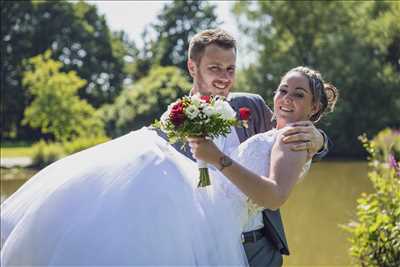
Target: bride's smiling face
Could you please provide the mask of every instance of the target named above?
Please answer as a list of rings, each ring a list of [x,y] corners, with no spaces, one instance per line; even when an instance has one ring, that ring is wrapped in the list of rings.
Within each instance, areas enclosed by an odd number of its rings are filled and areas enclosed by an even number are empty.
[[[199,93],[203,95],[218,95],[227,96],[229,93],[234,83],[235,77],[235,71],[236,53],[234,48],[226,49],[214,44],[211,44],[206,47],[198,63],[191,60],[188,63],[189,71],[193,79],[193,93]]]
[[[274,97],[274,111],[277,121],[277,128],[282,128],[288,123],[299,121],[309,120],[312,114],[314,114],[317,110],[317,105],[313,103],[313,96],[310,88],[308,79],[304,75],[299,72],[291,72],[283,77]]]

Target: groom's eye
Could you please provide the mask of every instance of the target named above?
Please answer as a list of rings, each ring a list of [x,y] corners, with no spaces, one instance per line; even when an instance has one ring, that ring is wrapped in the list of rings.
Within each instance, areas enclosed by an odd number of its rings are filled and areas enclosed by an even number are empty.
[[[211,66],[209,69],[212,71],[218,71],[219,69],[219,67],[215,66]]]

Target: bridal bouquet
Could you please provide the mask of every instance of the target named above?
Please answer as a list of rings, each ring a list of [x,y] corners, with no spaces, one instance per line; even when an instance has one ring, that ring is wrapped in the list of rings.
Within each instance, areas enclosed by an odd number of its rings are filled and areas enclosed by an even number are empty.
[[[175,102],[169,105],[168,110],[161,116],[160,120],[153,123],[153,127],[159,128],[166,133],[169,139],[170,143],[180,142],[184,145],[187,137],[194,136],[199,137],[214,138],[220,135],[226,136],[231,130],[231,126],[238,126],[246,120],[238,121],[235,112],[227,101],[222,96],[206,96],[194,95],[192,96],[185,96],[179,99]],[[207,165],[204,161],[197,160],[200,176],[198,187],[204,187],[210,185],[210,180]],[[241,110],[239,114],[248,114],[245,111]]]

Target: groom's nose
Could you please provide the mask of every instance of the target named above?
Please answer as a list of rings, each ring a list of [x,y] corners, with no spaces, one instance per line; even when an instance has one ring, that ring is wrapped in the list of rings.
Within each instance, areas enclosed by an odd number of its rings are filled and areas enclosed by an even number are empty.
[[[228,82],[232,81],[232,75],[226,70],[224,71],[222,71],[219,76],[219,78],[221,81]]]

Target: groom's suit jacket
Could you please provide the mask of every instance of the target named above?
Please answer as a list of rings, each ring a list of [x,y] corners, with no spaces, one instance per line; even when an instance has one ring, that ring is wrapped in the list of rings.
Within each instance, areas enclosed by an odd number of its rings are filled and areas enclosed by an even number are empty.
[[[251,111],[251,115],[248,122],[248,128],[236,127],[235,129],[238,137],[241,143],[253,135],[271,130],[273,126],[271,121],[272,117],[272,111],[265,103],[261,96],[255,94],[245,93],[232,93],[226,98],[239,117],[239,109],[242,107],[248,107]],[[279,210],[272,211],[272,210],[265,209],[263,212],[264,228],[267,238],[281,254],[289,255],[289,251]],[[190,149],[186,145],[183,149],[180,143],[173,144],[174,148],[189,158],[193,159]],[[167,140],[166,134],[157,129],[157,133],[162,137]]]

